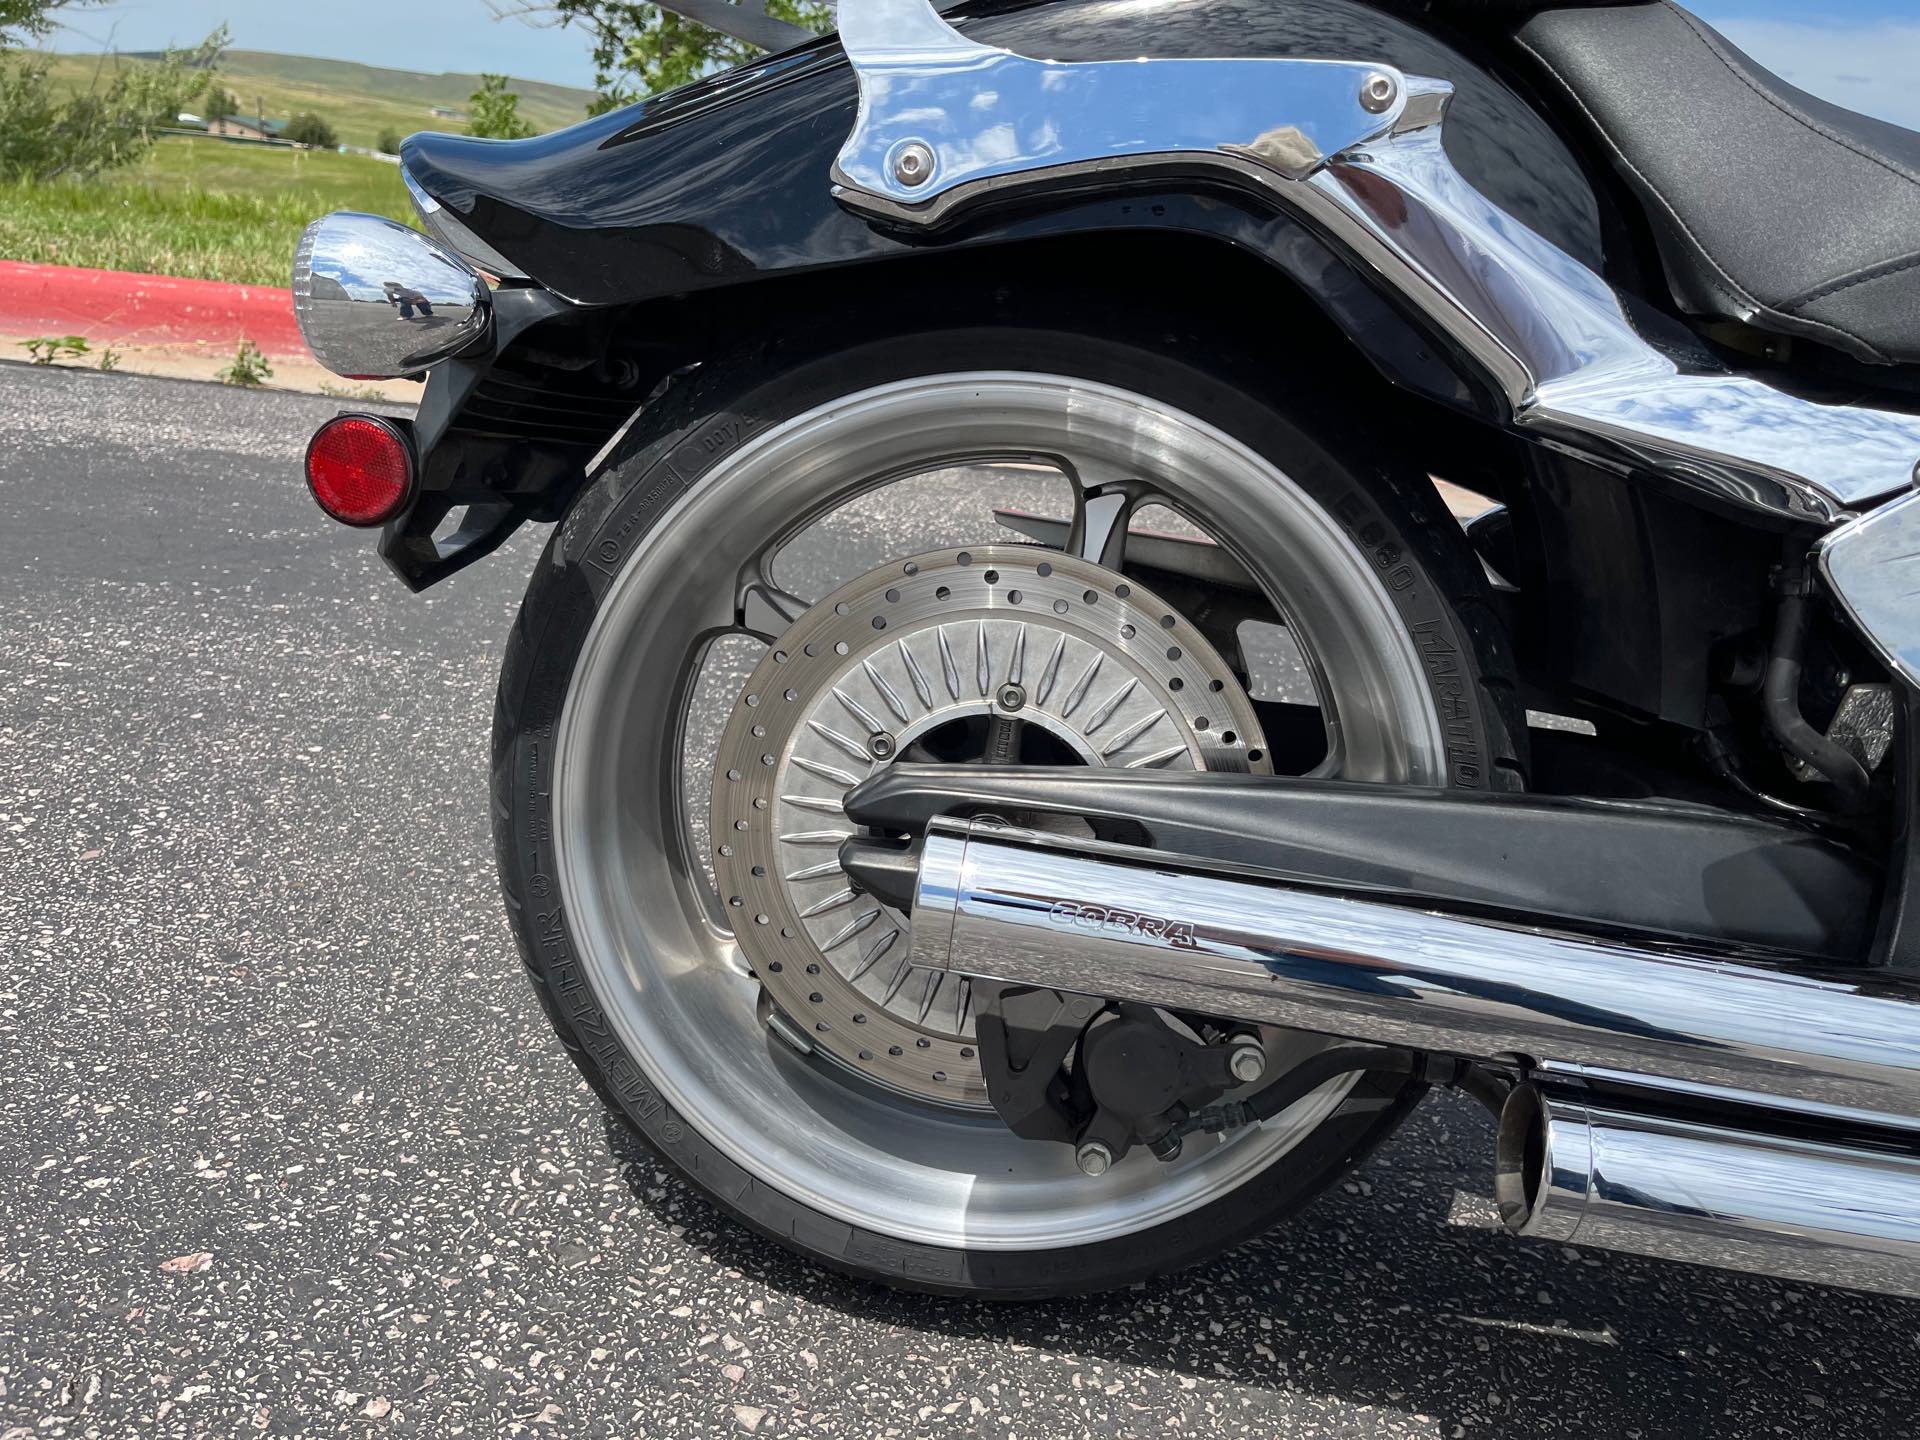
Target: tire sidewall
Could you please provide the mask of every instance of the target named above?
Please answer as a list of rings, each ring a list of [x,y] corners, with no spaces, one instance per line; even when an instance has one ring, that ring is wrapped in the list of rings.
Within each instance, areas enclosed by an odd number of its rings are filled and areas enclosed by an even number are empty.
[[[676,381],[649,410],[550,537],[510,637],[495,713],[492,792],[497,860],[516,939],[550,1021],[588,1080],[660,1155],[735,1218],[823,1264],[856,1275],[941,1293],[1020,1298],[1112,1287],[1182,1267],[1257,1234],[1313,1197],[1389,1134],[1421,1094],[1421,1086],[1366,1075],[1334,1114],[1265,1172],[1205,1206],[1141,1233],[1083,1246],[1037,1251],[960,1250],[908,1242],[852,1226],[795,1201],[732,1162],[672,1109],[619,1038],[578,951],[559,891],[552,808],[555,741],[576,663],[608,588],[682,496],[763,432],[802,412],[863,389],[912,376],[986,368],[1066,374],[1152,395],[1223,429],[1269,458],[1333,515],[1380,576],[1418,650],[1446,742],[1448,782],[1464,789],[1500,785],[1516,770],[1498,685],[1488,686],[1481,661],[1498,636],[1478,633],[1470,593],[1459,603],[1449,594],[1479,582],[1446,544],[1418,544],[1418,537],[1448,539],[1383,450],[1345,436],[1337,463],[1326,444],[1210,355],[1207,369],[1191,361],[1177,335],[1161,333],[1151,347],[1063,330],[993,326],[881,339],[845,347],[789,341]]]

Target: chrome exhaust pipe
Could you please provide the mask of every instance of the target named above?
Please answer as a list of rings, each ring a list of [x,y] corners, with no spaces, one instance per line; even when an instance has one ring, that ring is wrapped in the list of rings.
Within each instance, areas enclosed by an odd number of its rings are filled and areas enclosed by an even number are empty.
[[[1920,1161],[1911,1156],[1741,1130],[1658,1115],[1594,1108],[1580,1097],[1526,1084],[1513,1091],[1500,1115],[1494,1191],[1501,1218],[1515,1235],[1730,1268],[1809,1283],[1845,1286],[1907,1296],[1920,1295]]]
[[[1920,987],[1897,975],[1815,974],[1726,957],[1686,954],[1309,889],[1278,877],[1196,859],[973,822],[939,820],[928,826],[914,890],[911,959],[917,964],[976,976],[1497,1063],[1560,1088],[1587,1082],[1620,1096],[1603,1109],[1530,1081],[1514,1092],[1501,1119],[1496,1196],[1508,1228],[1525,1235],[1920,1296]],[[1697,1121],[1710,1108],[1733,1124]]]
[[[1816,974],[1723,957],[1707,957],[1323,892],[1210,861],[972,822],[941,820],[928,827],[915,888],[911,957],[917,964],[969,975],[1536,1069],[1553,1063],[1648,1084],[1702,1088],[1751,1103],[1789,1105],[1831,1121],[1920,1128],[1920,985],[1883,971]]]

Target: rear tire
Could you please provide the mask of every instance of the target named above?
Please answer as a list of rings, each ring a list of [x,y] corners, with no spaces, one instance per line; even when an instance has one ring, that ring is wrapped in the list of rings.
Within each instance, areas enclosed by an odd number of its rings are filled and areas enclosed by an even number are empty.
[[[731,1217],[818,1263],[863,1278],[935,1293],[1013,1299],[1115,1287],[1190,1265],[1262,1232],[1340,1177],[1394,1129],[1422,1092],[1399,1077],[1364,1075],[1332,1112],[1276,1163],[1201,1206],[1146,1229],[1097,1241],[1044,1248],[982,1248],[924,1243],[849,1222],[783,1190],[780,1175],[751,1173],[666,1100],[652,1058],[623,1041],[605,973],[588,962],[555,844],[555,751],[580,656],[612,586],[682,501],[785,421],[845,396],[907,377],[990,370],[1046,372],[1131,391],[1213,426],[1279,467],[1329,518],[1376,574],[1415,650],[1444,747],[1444,773],[1423,778],[1468,789],[1518,788],[1524,760],[1507,648],[1486,601],[1480,568],[1417,465],[1391,453],[1364,428],[1341,428],[1337,405],[1294,379],[1282,388],[1211,337],[1122,339],[1067,322],[1053,326],[987,324],[836,345],[789,341],[701,368],[655,403],[554,533],[530,584],[507,648],[495,715],[492,780],[496,849],[506,903],[528,972],[557,1034],[593,1087],[676,1171]]]

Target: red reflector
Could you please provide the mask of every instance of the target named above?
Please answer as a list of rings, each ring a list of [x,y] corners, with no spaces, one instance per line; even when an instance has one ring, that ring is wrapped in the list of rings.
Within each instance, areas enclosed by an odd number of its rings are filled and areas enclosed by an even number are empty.
[[[398,430],[387,422],[370,416],[342,415],[326,423],[315,433],[306,453],[306,478],[315,500],[331,518],[351,526],[377,526],[400,512],[409,500],[413,479],[412,451]]]

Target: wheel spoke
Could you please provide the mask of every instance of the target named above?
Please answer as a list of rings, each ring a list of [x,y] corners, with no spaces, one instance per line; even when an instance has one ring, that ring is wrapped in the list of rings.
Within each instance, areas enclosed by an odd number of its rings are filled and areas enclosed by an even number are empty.
[[[1347,758],[1337,725],[1328,724],[1327,749],[1320,761],[1301,778],[1316,780],[1328,780],[1341,778],[1347,767]]]
[[[770,644],[809,608],[809,602],[782,589],[763,576],[747,583],[739,592],[733,628]]]
[[[1075,512],[1065,547],[1068,552],[1108,568],[1118,568],[1123,563],[1128,521],[1133,509],[1133,497],[1126,490],[1103,490],[1092,493],[1083,493],[1077,497]]]
[[[1075,491],[1074,511],[1064,549],[1078,557],[1110,569],[1120,569],[1124,563],[1128,526],[1133,514],[1152,497],[1152,490],[1144,480],[1102,473],[1082,464],[1068,467]]]

